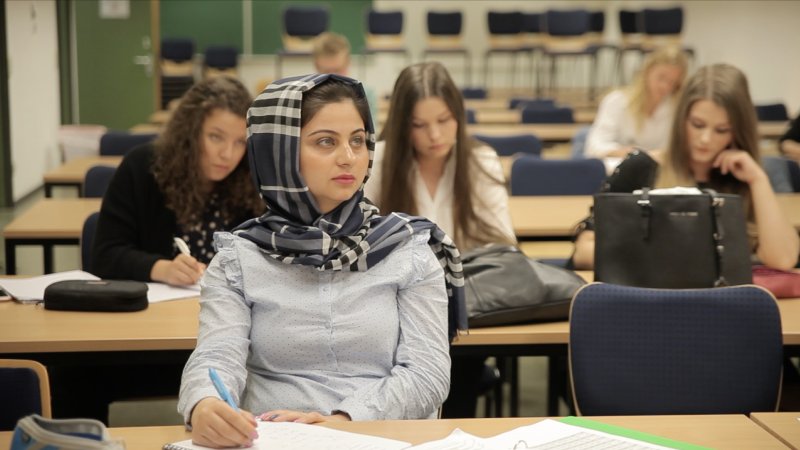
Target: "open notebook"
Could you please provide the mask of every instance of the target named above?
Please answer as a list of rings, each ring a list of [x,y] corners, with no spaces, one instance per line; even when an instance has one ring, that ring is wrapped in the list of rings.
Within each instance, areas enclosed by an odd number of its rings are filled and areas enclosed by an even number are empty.
[[[457,429],[443,439],[414,446],[406,442],[335,430],[319,426],[290,423],[259,422],[258,429],[259,436],[253,448],[257,450],[280,449],[300,449],[335,450],[342,449],[365,450],[369,449],[394,450],[408,449],[413,450],[522,450],[531,448],[542,449],[568,449],[623,448],[627,450],[671,449],[686,449],[699,450],[705,448],[623,428],[576,417],[568,417],[560,420],[546,419],[534,424],[520,427],[490,438],[481,438]],[[187,440],[163,446],[163,450],[204,450],[208,447],[197,446]]]

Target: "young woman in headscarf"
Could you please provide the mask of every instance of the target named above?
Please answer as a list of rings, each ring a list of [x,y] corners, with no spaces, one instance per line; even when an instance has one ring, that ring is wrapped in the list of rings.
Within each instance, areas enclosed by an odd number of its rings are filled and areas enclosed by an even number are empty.
[[[369,174],[374,146],[374,131],[363,89],[359,82],[341,76],[319,74],[280,80],[269,86],[255,101],[248,114],[248,156],[258,190],[269,208],[267,214],[241,224],[233,233],[216,233],[217,254],[203,276],[198,343],[184,370],[178,407],[198,444],[215,447],[250,445],[256,436],[253,412],[264,420],[312,423],[329,420],[433,419],[449,391],[449,341],[456,329],[466,327],[463,312],[463,281],[458,253],[451,239],[429,220],[400,214],[380,216],[378,209],[364,198],[362,188]],[[242,411],[237,411],[221,400],[209,377],[209,368],[215,368]]]

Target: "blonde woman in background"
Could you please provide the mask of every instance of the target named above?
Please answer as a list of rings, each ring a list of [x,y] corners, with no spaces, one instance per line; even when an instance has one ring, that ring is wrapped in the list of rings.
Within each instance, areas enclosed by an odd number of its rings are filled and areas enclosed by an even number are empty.
[[[670,125],[678,96],[687,72],[687,57],[678,47],[665,47],[650,54],[645,61],[634,82],[631,86],[613,91],[604,98],[599,106],[597,115],[587,137],[585,155],[593,158],[623,157],[636,147],[648,150],[664,149],[668,142]]]

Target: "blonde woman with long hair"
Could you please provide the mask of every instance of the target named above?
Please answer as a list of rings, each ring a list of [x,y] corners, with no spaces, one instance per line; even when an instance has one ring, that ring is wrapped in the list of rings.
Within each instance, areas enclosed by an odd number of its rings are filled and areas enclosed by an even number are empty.
[[[632,85],[612,91],[602,100],[596,117],[587,137],[585,153],[587,157],[603,158],[608,157],[623,157],[636,147],[648,150],[662,149],[666,146],[669,135],[669,125],[674,111],[678,96],[687,72],[687,57],[678,47],[665,47],[649,54]]]

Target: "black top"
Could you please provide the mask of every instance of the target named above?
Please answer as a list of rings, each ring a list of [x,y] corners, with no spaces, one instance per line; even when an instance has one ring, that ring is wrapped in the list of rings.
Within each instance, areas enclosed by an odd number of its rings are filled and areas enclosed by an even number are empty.
[[[781,142],[785,140],[792,140],[800,143],[800,113],[798,115],[791,123],[790,128],[786,132],[780,139]]]
[[[174,212],[166,206],[164,195],[160,190],[152,172],[154,148],[151,142],[134,149],[127,154],[118,168],[104,196],[93,244],[90,272],[102,278],[149,281],[152,267],[158,259],[172,259],[178,254],[173,237],[190,237],[188,244],[193,256],[205,264],[210,260],[211,238],[213,231],[229,229],[253,216],[248,212],[228,222],[221,223],[208,221],[218,210],[217,194],[212,196],[204,211],[199,214],[201,220],[189,230],[180,230]]]

